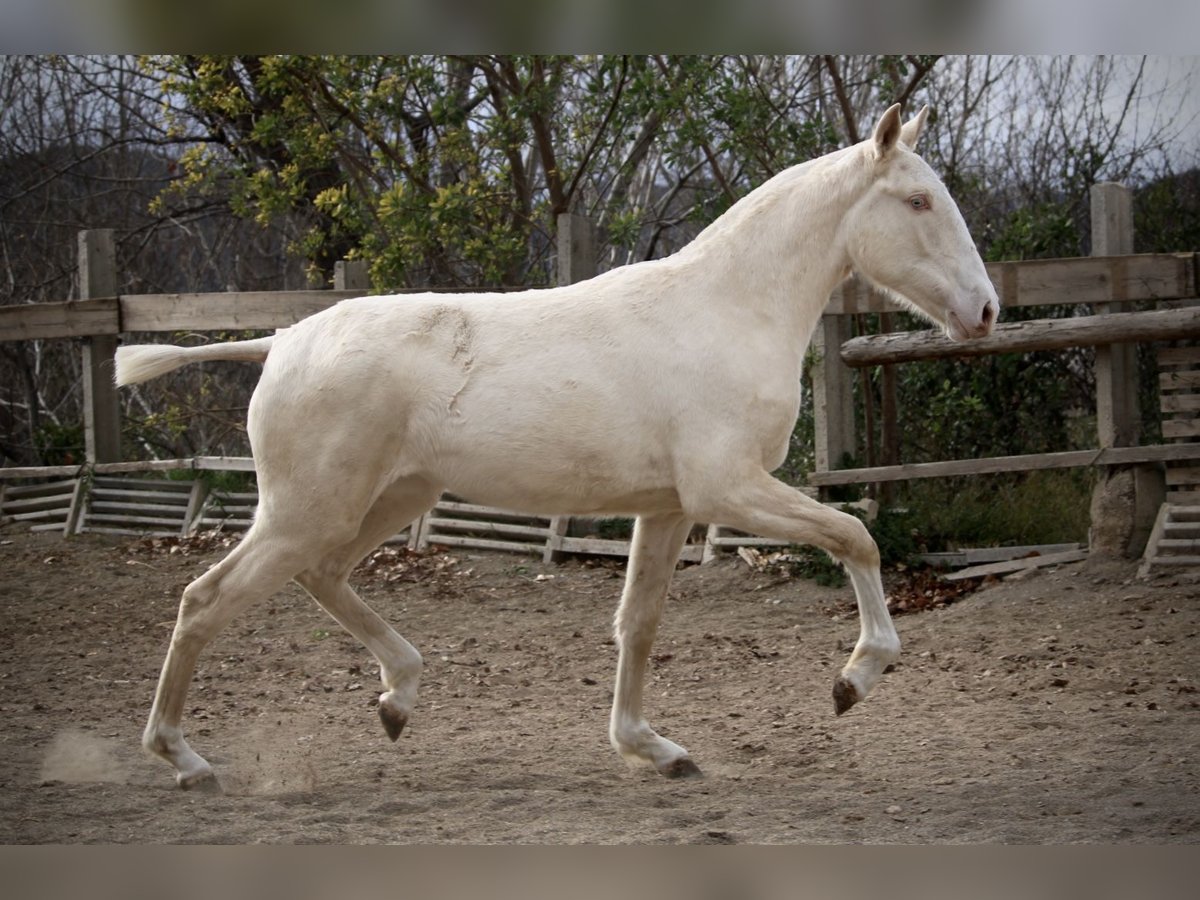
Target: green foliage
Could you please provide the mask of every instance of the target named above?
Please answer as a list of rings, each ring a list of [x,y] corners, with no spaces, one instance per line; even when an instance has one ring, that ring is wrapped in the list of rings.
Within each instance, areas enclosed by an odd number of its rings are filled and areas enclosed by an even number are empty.
[[[825,587],[843,587],[847,582],[847,577],[843,567],[825,552],[817,548],[805,545],[788,547],[786,561],[781,563],[789,577],[803,578]]]
[[[584,209],[604,224],[611,245],[633,254],[659,252],[661,229],[685,224],[706,225],[740,196],[785,166],[821,154],[841,143],[836,130],[795,84],[809,65],[798,57],[644,56],[310,56],[150,56],[142,62],[173,99],[174,134],[200,131],[208,136],[180,156],[180,175],[156,203],[162,213],[197,196],[225,199],[233,213],[263,223],[290,222],[292,251],[309,261],[314,279],[327,281],[337,258],[365,258],[378,290],[408,286],[536,286],[551,281],[551,243],[558,213]],[[650,185],[634,188],[649,158],[656,160],[656,182],[679,179],[664,204]]]
[[[34,445],[42,465],[70,465],[83,463],[85,456],[85,443],[83,426],[79,424],[65,424],[43,423],[34,436]]]
[[[881,508],[874,522],[868,523],[868,527],[877,544],[880,554],[882,567],[888,568],[899,565],[911,565],[915,556],[922,551],[918,531],[918,520],[911,510],[900,508]]]
[[[1167,175],[1157,179],[1134,193],[1133,208],[1136,252],[1168,252],[1193,251],[1200,246],[1200,169],[1194,168],[1182,173]]]
[[[195,472],[193,477],[204,482],[212,493],[245,493],[257,490],[256,474],[252,472],[228,470],[210,470],[206,469]]]
[[[617,540],[628,540],[632,537],[634,522],[633,518],[623,517],[608,517],[597,520],[596,531],[599,538]]]
[[[986,236],[986,258],[992,261],[1065,257],[1079,254],[1079,234],[1072,212],[1064,203],[1043,203],[1038,205],[1013,209],[1000,229],[989,227]]]
[[[930,552],[956,548],[1087,541],[1090,501],[1095,474],[1087,469],[1069,470],[1050,470],[1000,475],[915,480],[903,486],[896,503],[907,510],[907,517],[919,531],[918,544]]]

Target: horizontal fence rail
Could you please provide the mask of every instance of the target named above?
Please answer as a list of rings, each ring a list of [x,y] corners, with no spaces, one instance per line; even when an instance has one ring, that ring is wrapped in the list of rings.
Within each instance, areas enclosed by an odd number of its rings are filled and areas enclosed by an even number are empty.
[[[987,273],[996,290],[1003,308],[1055,305],[1101,304],[1191,298],[1199,293],[1196,254],[1189,252],[995,262],[986,264]],[[902,307],[857,281],[849,281],[833,292],[826,314],[837,315],[902,311]]]
[[[364,289],[122,295],[49,303],[0,306],[0,337],[2,341],[83,337],[134,332],[170,332],[182,330],[267,330],[285,327],[341,301],[369,293]],[[1116,257],[1018,261],[988,264],[987,269],[1004,307],[1100,303],[1191,298],[1197,295],[1197,267],[1194,253],[1142,254]],[[901,307],[852,280],[834,290],[825,313],[829,315],[898,311]],[[427,292],[419,290],[401,290],[396,295]]]
[[[1187,460],[1200,457],[1200,444],[1169,444],[1122,447],[974,459],[943,461],[857,469],[845,469],[811,473],[808,479],[810,484],[821,487],[876,481],[881,482],[934,477],[941,477],[1095,466],[1121,466],[1139,463]]]
[[[1115,313],[1060,319],[1042,319],[997,325],[990,336],[965,342],[955,342],[935,331],[909,332],[863,336],[851,339],[841,345],[840,356],[847,365],[854,367],[946,358],[967,358],[1004,353],[1041,351],[1131,342],[1190,339],[1200,337],[1200,306],[1187,308]]]

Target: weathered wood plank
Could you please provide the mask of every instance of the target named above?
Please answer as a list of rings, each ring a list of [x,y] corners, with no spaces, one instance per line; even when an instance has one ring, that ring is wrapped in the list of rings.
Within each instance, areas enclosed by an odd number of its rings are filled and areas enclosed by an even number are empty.
[[[1158,363],[1159,367],[1176,366],[1200,366],[1200,345],[1193,346],[1162,348],[1158,350]]]
[[[1148,560],[1149,564],[1153,566],[1180,566],[1195,567],[1200,566],[1200,556],[1194,555],[1187,555],[1171,556],[1156,556]]]
[[[31,496],[70,490],[77,481],[73,478],[44,482],[39,482],[31,484],[17,485],[8,485],[5,494],[6,498]],[[1,468],[0,471],[8,471]]]
[[[1183,438],[1189,439],[1200,438],[1200,419],[1165,419],[1162,423],[1162,431],[1163,437],[1168,439]]]
[[[513,518],[529,520],[535,520],[542,518],[531,514],[491,507],[459,501],[447,500],[439,500],[434,508],[434,512],[450,512],[473,516],[501,518]]]
[[[65,504],[52,508],[20,513],[5,513],[7,517],[15,521],[38,521],[53,520],[61,523],[69,514],[69,504]]]
[[[605,555],[628,556],[630,551],[630,542],[625,540],[596,538],[588,538],[563,536],[556,547],[565,552]]]
[[[927,359],[975,357],[1001,353],[1064,349],[1068,347],[1102,345],[1117,342],[1138,342],[1200,336],[1200,307],[1174,310],[1158,310],[1077,317],[1066,319],[1042,319],[998,325],[988,337],[970,341],[956,342],[936,331],[906,332],[853,338],[842,345],[839,355],[846,364],[853,367]]]
[[[1194,521],[1169,521],[1164,524],[1164,533],[1173,537],[1193,538],[1200,538],[1200,522]],[[1164,504],[1163,509],[1171,509],[1168,505]]]
[[[178,533],[181,517],[169,517],[106,513],[95,513],[90,511],[86,515],[83,531],[97,531],[96,523],[102,523],[110,525],[150,525],[172,527],[174,533]]]
[[[1166,483],[1171,486],[1200,484],[1200,467],[1168,467],[1166,470]]]
[[[157,478],[136,478],[124,476],[115,477],[98,474],[93,481],[93,486],[99,488],[109,487],[124,490],[148,490],[186,494],[191,488],[192,481],[179,481]]]
[[[123,332],[156,332],[184,330],[268,330],[286,327],[351,297],[362,296],[366,291],[309,290],[304,291],[148,294],[142,295],[125,295],[120,298],[120,327]]]
[[[1059,553],[1035,556],[983,565],[975,566],[942,576],[945,580],[955,581],[978,577],[1011,573],[1027,569],[1077,562],[1086,559],[1089,555],[1087,548]]]
[[[255,467],[253,457],[200,456],[191,461],[195,469],[215,471],[242,471],[255,472]]]
[[[9,498],[4,501],[2,507],[5,513],[10,515],[16,513],[53,508],[66,508],[70,503],[74,494],[74,486],[72,485],[65,491],[56,492],[52,494],[35,496],[23,499]]]
[[[936,567],[966,566],[992,563],[1027,557],[1034,553],[1043,555],[1059,553],[1082,549],[1078,541],[1058,544],[1012,546],[1004,547],[966,548],[960,550],[920,554],[920,560]]]
[[[815,467],[818,471],[827,471],[839,465],[846,454],[853,454],[856,444],[856,422],[854,413],[853,382],[854,374],[839,357],[839,349],[851,335],[851,321],[846,316],[821,316],[812,339],[813,362],[812,367],[814,439]]]
[[[186,504],[171,504],[155,503],[139,500],[132,502],[122,502],[100,497],[93,496],[90,505],[90,512],[95,513],[164,513],[176,514],[181,517],[185,515],[187,509]]]
[[[0,341],[67,338],[76,338],[97,335],[114,335],[120,332],[119,302],[116,296],[51,303],[13,305],[0,307]]]
[[[18,479],[63,476],[76,476],[88,470],[97,475],[180,470],[190,469],[227,471],[254,471],[253,459],[249,457],[197,457],[190,459],[176,459],[120,462],[112,463],[47,466],[19,467],[0,467],[0,479]]]
[[[986,268],[1004,307],[1023,306],[1091,304],[1139,300],[1188,298],[1196,296],[1195,253],[1141,254],[1087,258],[1011,261],[986,264]],[[899,307],[879,295],[854,290],[850,282],[834,290],[826,314],[843,314],[896,311]]]
[[[431,536],[447,531],[470,532],[485,532],[506,537],[528,537],[543,542],[548,534],[548,528],[474,519],[461,519],[442,517],[432,517],[429,523]]]
[[[1170,393],[1160,395],[1160,408],[1163,413],[1192,412],[1200,411],[1200,393]]]
[[[1193,551],[1200,551],[1200,539],[1188,538],[1164,538],[1159,541],[1158,546],[1161,555],[1176,555],[1182,553],[1187,553]]]
[[[1153,565],[1153,561],[1157,554],[1157,546],[1171,524],[1170,517],[1173,508],[1168,503],[1161,503],[1144,550],[1142,560],[1138,570],[1138,577],[1143,578],[1147,577]]]
[[[838,470],[830,472],[813,472],[808,477],[808,483],[819,486],[901,480],[916,478],[990,474],[1007,472],[1103,465],[1122,465],[1134,463],[1191,459],[1200,457],[1200,444],[1163,444],[1155,445],[1111,448],[964,460],[956,460],[883,467]]]
[[[551,518],[547,529],[548,533],[544,547],[543,560],[544,564],[556,563],[562,560],[561,540],[566,537],[570,526],[570,516],[556,516]]]
[[[1193,390],[1200,389],[1200,371],[1165,371],[1159,373],[1159,387],[1161,391]]]
[[[455,535],[430,534],[424,537],[426,545],[453,547],[526,553],[533,555],[541,555],[543,551],[542,543],[527,543],[489,539]]]

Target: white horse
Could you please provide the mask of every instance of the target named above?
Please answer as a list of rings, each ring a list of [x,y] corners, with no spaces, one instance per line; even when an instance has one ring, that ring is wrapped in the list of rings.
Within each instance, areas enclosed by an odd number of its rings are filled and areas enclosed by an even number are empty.
[[[181,787],[217,786],[212,768],[183,738],[180,716],[198,653],[235,615],[294,579],[375,656],[381,668],[380,718],[389,737],[396,740],[414,710],[422,659],[417,650],[372,611],[346,583],[352,568],[379,544],[432,507],[444,489],[481,503],[545,514],[628,514],[637,516],[624,590],[615,619],[618,659],[609,738],[622,757],[672,777],[700,772],[684,748],[656,734],[642,713],[643,676],[678,555],[694,522],[712,522],[826,550],[848,569],[860,612],[860,639],[833,687],[838,715],[866,696],[901,649],[886,607],[875,542],[859,520],[818,503],[768,474],[784,461],[800,400],[801,367],[808,342],[833,288],[853,270],[961,339],[987,335],[998,315],[999,301],[956,205],[928,165],[912,151],[928,110],[902,125],[898,104],[885,112],[868,140],[782,172],[738,202],[675,256],[620,268],[571,286],[513,294],[376,296],[348,300],[265,339],[203,347],[131,346],[117,350],[117,383],[137,382],[193,361],[239,359],[266,363],[247,415],[261,498],[253,526],[230,555],[186,587],[143,739],[145,748],[174,765]]]

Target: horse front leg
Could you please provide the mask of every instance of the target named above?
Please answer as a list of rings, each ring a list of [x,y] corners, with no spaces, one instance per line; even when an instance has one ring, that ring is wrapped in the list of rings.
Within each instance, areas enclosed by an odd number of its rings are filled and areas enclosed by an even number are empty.
[[[668,777],[699,775],[700,771],[683,747],[658,735],[644,717],[642,703],[646,664],[654,641],[675,565],[693,523],[679,514],[638,517],[636,521],[622,598],[615,619],[615,637],[619,653],[609,734],[612,745],[631,764],[652,767]]]
[[[809,544],[822,548],[846,567],[855,593],[860,619],[860,633],[856,646],[833,686],[834,709],[839,716],[868,695],[884,673],[900,656],[900,641],[887,609],[880,571],[880,557],[874,540],[861,520],[826,506],[774,478],[759,468],[737,477],[725,476],[720,489],[698,497],[689,512],[700,521],[709,521],[796,544]]]

